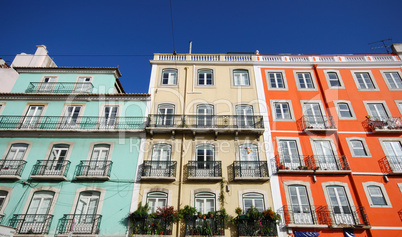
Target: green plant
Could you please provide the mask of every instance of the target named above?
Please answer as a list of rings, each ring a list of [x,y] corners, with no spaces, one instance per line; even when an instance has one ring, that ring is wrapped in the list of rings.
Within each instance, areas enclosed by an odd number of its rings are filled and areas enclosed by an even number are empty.
[[[235,210],[235,213],[239,216],[242,214],[243,210],[239,207],[238,206]]]
[[[225,200],[224,184],[224,180],[221,180],[220,185],[220,191],[219,200],[222,208],[224,206]]]
[[[169,221],[177,221],[178,219],[178,212],[174,210],[175,209],[171,206],[166,206],[162,208],[158,207],[157,212],[156,211],[157,216],[164,220]]]
[[[129,217],[132,221],[133,220],[137,218],[146,218],[148,216],[148,212],[150,208],[149,208],[148,204],[145,204],[143,207],[141,201],[138,206],[137,210],[130,214]]]
[[[179,210],[178,213],[178,218],[182,220],[185,219],[187,219],[192,216],[196,215],[197,211],[196,208],[192,207],[188,205],[187,205],[185,206],[184,207],[184,208]]]

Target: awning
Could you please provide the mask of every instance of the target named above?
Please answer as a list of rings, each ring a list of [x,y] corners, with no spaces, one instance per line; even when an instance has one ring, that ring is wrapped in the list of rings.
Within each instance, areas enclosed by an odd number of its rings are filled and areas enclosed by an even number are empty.
[[[344,236],[347,237],[355,237],[354,230],[352,229],[345,229],[343,230],[344,232]]]
[[[317,232],[308,232],[298,231],[294,231],[295,237],[315,237],[319,236],[319,233]]]

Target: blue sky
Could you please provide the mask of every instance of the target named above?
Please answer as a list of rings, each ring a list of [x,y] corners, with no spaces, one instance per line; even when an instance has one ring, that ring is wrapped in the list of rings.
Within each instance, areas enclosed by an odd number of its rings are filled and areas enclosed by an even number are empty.
[[[179,53],[188,53],[188,42],[193,40],[193,53],[254,52],[258,49],[261,54],[341,54],[364,53],[384,53],[385,49],[371,49],[369,43],[384,39],[393,38],[392,43],[402,43],[401,16],[402,0],[305,0],[301,1],[291,0],[172,0],[174,35],[173,41],[169,0],[123,0],[111,1],[95,0],[65,1],[61,0],[15,1],[2,0],[0,4],[1,37],[0,56],[11,63],[14,55],[22,52],[34,53],[36,49],[35,45],[45,44],[50,54],[58,66],[119,67],[123,75],[121,81],[127,93],[147,93],[151,68],[149,62],[154,53],[172,53],[174,49]],[[57,56],[59,55],[139,55],[137,56]]]

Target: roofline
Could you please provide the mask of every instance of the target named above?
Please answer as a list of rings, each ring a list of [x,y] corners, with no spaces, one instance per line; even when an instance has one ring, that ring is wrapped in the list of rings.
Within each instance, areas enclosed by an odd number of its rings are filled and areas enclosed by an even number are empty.
[[[40,72],[57,72],[69,70],[74,71],[88,71],[101,73],[105,73],[108,71],[113,71],[113,74],[114,72],[116,78],[118,78],[122,76],[122,75],[118,67],[12,67],[19,73]]]

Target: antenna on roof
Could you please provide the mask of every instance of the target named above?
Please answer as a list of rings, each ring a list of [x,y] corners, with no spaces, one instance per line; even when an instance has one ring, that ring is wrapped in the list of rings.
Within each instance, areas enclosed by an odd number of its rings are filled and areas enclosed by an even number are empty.
[[[369,42],[369,46],[371,44],[375,44],[379,45],[371,48],[372,49],[385,48],[388,54],[390,54],[390,52],[388,48],[389,48],[391,47],[387,45],[386,46],[385,41],[390,41],[393,39],[391,38],[383,40],[382,40],[370,43]],[[377,44],[381,43],[382,41],[383,46]]]

